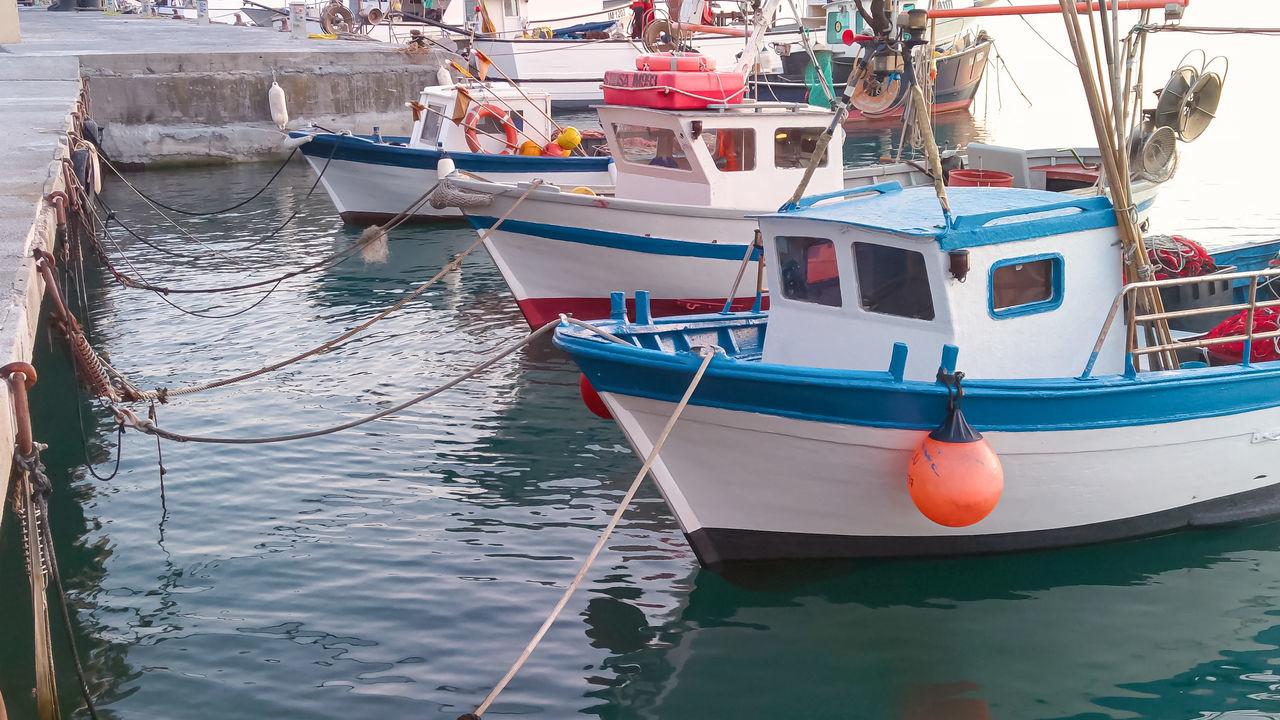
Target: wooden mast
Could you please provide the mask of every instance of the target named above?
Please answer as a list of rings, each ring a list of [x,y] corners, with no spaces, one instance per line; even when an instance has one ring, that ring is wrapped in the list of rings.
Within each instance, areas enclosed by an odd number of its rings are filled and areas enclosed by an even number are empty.
[[[1133,202],[1128,172],[1128,151],[1123,129],[1128,125],[1123,118],[1112,119],[1111,110],[1123,108],[1126,103],[1116,102],[1122,89],[1114,87],[1117,75],[1114,56],[1111,51],[1113,72],[1104,74],[1100,57],[1095,65],[1086,47],[1075,1],[1059,0],[1067,31],[1085,92],[1122,243],[1126,282],[1148,281],[1155,278],[1138,222],[1137,209]],[[1165,311],[1157,288],[1148,288],[1137,292],[1136,299],[1143,314],[1159,314]],[[1160,318],[1152,324],[1152,340],[1159,345],[1173,344],[1167,320]],[[1154,357],[1162,369],[1176,369],[1178,364],[1174,351],[1164,351]],[[1106,102],[1098,83],[1090,69],[1096,67],[1098,79],[1112,78],[1111,103]],[[1101,25],[1104,29],[1104,42],[1111,40],[1106,15],[1103,9],[1099,8]]]

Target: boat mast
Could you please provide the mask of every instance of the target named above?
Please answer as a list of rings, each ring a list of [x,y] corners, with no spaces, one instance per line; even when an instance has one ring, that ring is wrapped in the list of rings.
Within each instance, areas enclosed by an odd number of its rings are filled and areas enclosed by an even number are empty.
[[[1107,58],[1106,73],[1101,57],[1091,57],[1080,25],[1077,4],[1071,0],[1059,0],[1061,11],[1084,88],[1122,243],[1126,283],[1154,280],[1154,273],[1138,222],[1137,209],[1133,202],[1128,171],[1127,119],[1122,116],[1128,106],[1121,98],[1119,67],[1118,13],[1120,2],[1111,2],[1111,19],[1107,18],[1105,4],[1097,6]],[[1142,314],[1164,314],[1163,302],[1156,288],[1146,288],[1135,294]],[[1172,345],[1172,339],[1167,320],[1160,318],[1147,327],[1148,340],[1158,345]],[[1177,369],[1179,363],[1171,350],[1153,356],[1160,369]],[[1093,6],[1085,4],[1085,10],[1093,23]],[[1111,96],[1109,107],[1106,95],[1108,88]]]

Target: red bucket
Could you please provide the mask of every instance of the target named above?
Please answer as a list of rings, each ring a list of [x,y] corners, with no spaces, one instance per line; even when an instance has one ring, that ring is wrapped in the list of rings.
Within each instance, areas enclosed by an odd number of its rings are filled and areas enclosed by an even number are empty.
[[[1009,188],[1013,187],[1013,175],[1001,171],[966,169],[951,170],[948,176],[948,185],[952,187],[998,187]]]

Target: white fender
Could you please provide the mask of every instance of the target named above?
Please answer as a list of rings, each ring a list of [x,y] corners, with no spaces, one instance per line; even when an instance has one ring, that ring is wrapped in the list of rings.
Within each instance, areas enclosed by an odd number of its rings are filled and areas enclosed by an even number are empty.
[[[437,71],[437,84],[441,86],[453,85],[453,80],[448,68],[441,66]]]
[[[445,156],[440,158],[437,162],[437,177],[442,180],[455,172],[455,162],[449,157]]]
[[[283,131],[289,121],[289,115],[287,109],[285,92],[274,80],[268,93],[268,97],[272,121]]]

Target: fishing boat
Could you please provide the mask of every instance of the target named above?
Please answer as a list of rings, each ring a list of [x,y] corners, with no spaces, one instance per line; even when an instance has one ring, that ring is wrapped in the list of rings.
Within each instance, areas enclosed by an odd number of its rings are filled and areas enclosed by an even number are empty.
[[[1277,268],[1222,273],[1216,281],[1248,283],[1243,303],[1190,309],[1165,308],[1164,291],[1204,282],[1196,277],[1154,279],[1129,185],[1112,183],[1113,196],[1076,197],[1026,188],[905,187],[890,181],[826,197],[806,197],[760,217],[763,266],[773,293],[771,308],[655,319],[642,292],[630,318],[621,294],[612,295],[612,318],[592,323],[564,317],[555,337],[583,371],[583,397],[614,418],[640,455],[656,454],[651,473],[703,565],[778,558],[951,555],[1046,548],[1263,519],[1280,514],[1280,431],[1280,337],[1275,300],[1264,300],[1258,289],[1280,274]],[[1126,170],[1129,118],[1114,121],[1094,80],[1107,77],[1119,98],[1121,74],[1091,65],[1073,5],[1063,3],[1108,177]],[[1174,321],[1213,316],[1225,310],[1238,314],[1207,330],[1176,331]],[[1140,38],[1109,56],[1122,59],[1146,42]],[[1205,71],[1206,85],[1220,91],[1221,77]],[[1176,132],[1189,135],[1185,113]]]
[[[781,72],[754,75],[751,81],[753,96],[762,100],[805,102],[829,108],[844,91],[846,79],[854,75],[855,66],[873,56],[878,45],[875,30],[853,0],[838,0],[830,3],[812,3],[808,17],[825,18],[798,40],[774,46],[781,56]],[[920,48],[914,59],[920,71],[930,74],[930,112],[936,114],[965,110],[971,106],[982,79],[994,44],[986,32],[978,28],[971,17],[953,17],[934,21],[929,46]],[[845,122],[901,117],[905,109],[904,93],[894,92],[903,80],[892,64],[886,63],[880,68],[881,80],[872,75],[859,78],[861,96]],[[932,5],[941,11],[953,9],[951,0],[939,0]],[[976,0],[971,7],[982,8],[992,5],[995,0]]]
[[[412,109],[416,117],[411,136],[354,135],[314,128],[289,133],[292,138],[306,141],[300,148],[346,223],[358,225],[381,223],[406,211],[411,222],[459,220],[463,214],[455,207],[433,207],[424,196],[436,180],[441,159],[448,156],[456,170],[513,183],[542,179],[568,187],[610,186],[613,182],[611,158],[591,155],[602,138],[555,125],[550,117],[550,98],[546,93],[528,92],[506,85],[473,81],[426,87]]]
[[[467,220],[486,237],[485,243],[530,325],[537,327],[568,311],[580,319],[608,317],[610,291],[649,291],[654,314],[668,315],[719,309],[732,296],[732,308],[743,309],[755,304],[756,282],[735,283],[741,259],[752,250],[757,224],[751,216],[777,209],[805,175],[818,142],[835,113],[804,103],[742,102],[743,64],[728,72],[715,72],[706,56],[665,54],[638,58],[636,71],[612,73],[607,104],[596,108],[618,179],[612,187],[596,187],[590,195],[549,184],[538,188],[453,175],[441,182],[483,201],[466,211]],[[944,168],[955,183],[964,175],[1002,179],[1014,187],[1087,194],[1098,193],[1099,151],[1091,148],[1030,150],[974,143],[963,153],[948,154]],[[806,186],[810,194],[821,195],[891,180],[909,186],[934,182],[927,170],[913,161],[852,169],[843,168],[842,129],[838,127]],[[1140,214],[1148,210],[1161,183],[1171,176],[1177,150],[1167,136],[1163,144],[1147,142],[1150,173],[1138,167],[1131,181]],[[655,73],[650,67],[669,66],[676,61],[690,69]]]

